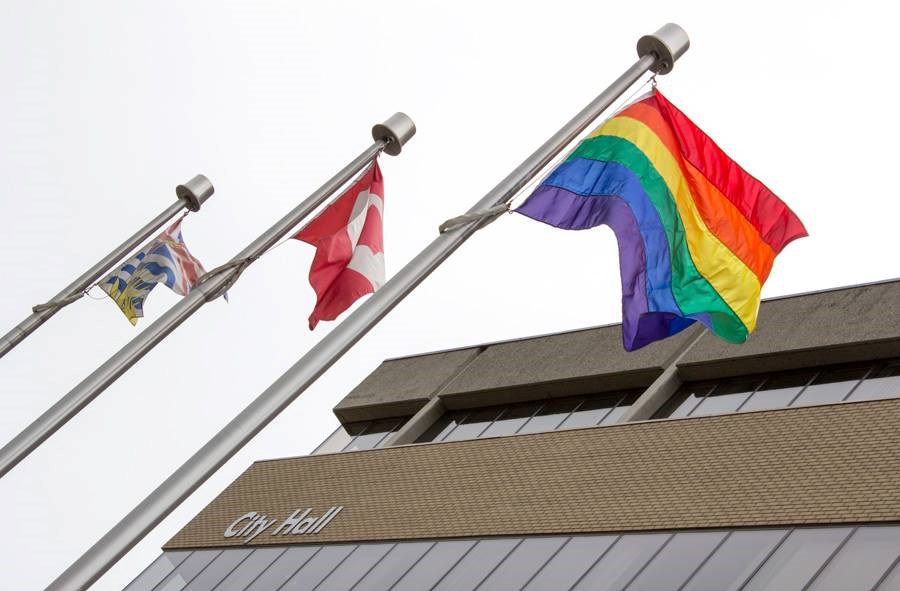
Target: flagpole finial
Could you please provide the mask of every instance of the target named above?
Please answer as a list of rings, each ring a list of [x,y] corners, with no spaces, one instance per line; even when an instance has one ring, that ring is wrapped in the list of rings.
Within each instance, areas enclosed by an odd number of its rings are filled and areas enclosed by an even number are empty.
[[[194,212],[198,211],[203,203],[213,194],[215,190],[210,180],[202,174],[199,174],[194,177],[185,183],[177,186],[175,190],[178,198],[186,202],[189,209]]]
[[[675,62],[686,52],[690,45],[690,41],[686,32],[679,25],[672,23],[667,23],[651,35],[646,35],[640,38],[637,44],[637,52],[640,57],[647,55],[655,55],[657,59],[650,69],[655,73],[665,75],[672,71]]]
[[[373,126],[372,131],[372,138],[377,141],[382,140],[387,142],[383,152],[393,156],[399,155],[406,142],[415,135],[416,131],[415,125],[411,118],[401,112],[397,112],[384,122]]]

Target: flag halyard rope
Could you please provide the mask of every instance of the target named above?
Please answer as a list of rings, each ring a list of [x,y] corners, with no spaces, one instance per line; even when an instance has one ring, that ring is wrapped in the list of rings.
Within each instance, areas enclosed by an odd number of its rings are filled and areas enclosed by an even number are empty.
[[[228,262],[209,271],[200,277],[194,287],[195,289],[208,281],[214,277],[226,272],[231,271],[230,276],[223,285],[207,294],[206,300],[211,301],[223,295],[232,287],[247,267],[262,255],[255,256],[249,256]]]
[[[498,205],[488,209],[459,216],[449,219],[439,226],[439,233],[442,234],[476,220],[493,217],[489,224],[504,212],[512,213],[514,209],[513,203],[522,196],[530,194],[534,187],[542,182],[549,176],[559,163],[569,157],[588,134],[599,125],[595,125],[583,132],[576,139],[572,141],[569,148],[561,154],[552,159],[544,168],[545,172],[541,175],[537,175],[527,183],[506,203]],[[654,90],[657,85],[656,74],[652,74],[627,97],[619,102],[619,106],[612,110],[613,113],[617,112],[623,105],[627,104],[645,88],[649,85]],[[609,119],[608,117],[600,123]]]
[[[447,220],[439,226],[439,233],[442,234],[472,222],[488,218],[492,218],[487,223],[489,224],[502,214],[510,211],[510,203],[503,203],[484,210],[464,214]]]
[[[88,293],[86,289],[72,294],[68,296],[41,304],[36,305],[32,307],[32,310],[36,315],[49,310],[58,310],[76,301]]]

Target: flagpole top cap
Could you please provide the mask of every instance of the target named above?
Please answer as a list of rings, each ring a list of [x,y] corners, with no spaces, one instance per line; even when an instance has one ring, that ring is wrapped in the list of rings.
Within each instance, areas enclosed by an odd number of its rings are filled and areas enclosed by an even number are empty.
[[[384,151],[386,153],[393,156],[399,155],[406,142],[415,135],[416,131],[415,125],[411,118],[399,111],[383,122],[372,127],[372,136],[375,141],[386,141]]]
[[[198,174],[185,183],[177,186],[175,190],[178,199],[185,201],[189,210],[194,212],[199,211],[202,204],[213,194],[215,190],[210,180],[202,174]]]
[[[672,71],[674,64],[690,47],[690,41],[688,35],[679,25],[672,23],[667,23],[651,35],[645,35],[638,40],[637,47],[637,52],[640,58],[649,55],[656,55],[656,60],[650,68],[654,73],[665,75]]]

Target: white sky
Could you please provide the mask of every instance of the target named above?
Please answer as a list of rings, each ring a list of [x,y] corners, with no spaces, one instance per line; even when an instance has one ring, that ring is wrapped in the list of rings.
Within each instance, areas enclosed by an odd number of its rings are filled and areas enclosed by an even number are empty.
[[[898,200],[891,178],[897,163],[896,79],[889,68],[896,52],[896,15],[889,2],[818,3],[528,2],[63,2],[6,0],[0,21],[0,218],[2,222],[0,332],[5,332],[174,200],[173,186],[202,171],[218,191],[182,228],[189,247],[209,268],[224,263],[370,143],[369,128],[400,109],[415,119],[419,132],[399,157],[381,159],[386,182],[386,252],[389,276],[432,240],[441,221],[464,212],[635,60],[635,40],[671,20],[685,27],[693,47],[659,84],[664,93],[798,213],[812,236],[791,244],[779,258],[763,295],[772,296],[896,277]],[[328,322],[310,335],[305,322],[315,298],[306,278],[313,249],[292,241],[254,264],[231,291],[231,303],[210,303],[0,482],[4,534],[0,540],[3,589],[42,589],[328,331]],[[256,459],[306,454],[338,425],[330,409],[385,358],[620,321],[617,251],[609,229],[567,234],[515,215],[505,216],[466,244],[298,400],[93,587],[118,591],[158,554],[160,546]],[[4,444],[174,303],[178,297],[160,286],[147,301],[145,318],[135,330],[111,302],[83,299],[60,313],[0,361],[0,444]]]

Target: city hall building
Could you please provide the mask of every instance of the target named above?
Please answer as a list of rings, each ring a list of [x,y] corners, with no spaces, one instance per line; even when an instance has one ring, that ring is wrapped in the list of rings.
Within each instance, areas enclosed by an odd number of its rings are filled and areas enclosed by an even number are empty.
[[[333,409],[342,425],[309,456],[256,462],[167,543],[159,557],[127,587],[128,591],[420,590],[797,591],[900,591],[900,279],[763,301],[758,329],[745,345],[730,345],[696,327],[633,353],[623,351],[619,324],[386,360]]]

